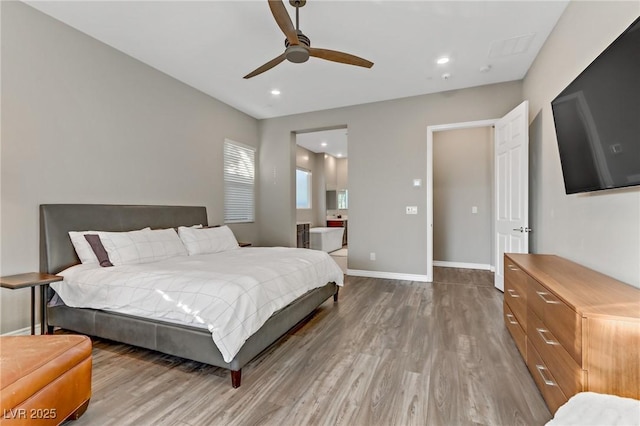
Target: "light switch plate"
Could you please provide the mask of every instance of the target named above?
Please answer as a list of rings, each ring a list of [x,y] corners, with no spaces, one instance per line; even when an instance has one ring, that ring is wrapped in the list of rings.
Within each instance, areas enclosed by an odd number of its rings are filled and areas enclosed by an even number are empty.
[[[411,215],[416,215],[418,214],[418,210],[417,206],[406,206],[406,214]]]

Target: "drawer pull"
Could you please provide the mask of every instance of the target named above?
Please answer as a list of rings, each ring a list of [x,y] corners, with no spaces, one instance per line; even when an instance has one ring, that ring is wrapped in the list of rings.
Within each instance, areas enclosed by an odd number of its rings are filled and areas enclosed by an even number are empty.
[[[512,264],[508,264],[507,266],[509,270],[514,271],[519,271],[519,269],[513,265]]]
[[[545,384],[549,386],[557,386],[557,385],[553,380],[546,378],[544,372],[542,371],[547,371],[547,368],[542,365],[536,364],[536,369],[537,369]]]
[[[507,319],[509,323],[514,325],[519,324],[512,314],[506,314]]]
[[[549,295],[549,293],[541,291],[536,291],[536,292],[538,295],[545,303],[550,304],[558,304],[561,302],[554,300],[550,300],[544,297],[547,295]]]
[[[549,331],[545,329],[540,328],[536,328],[536,330],[539,334],[543,340],[547,345],[559,345],[559,342],[556,341],[552,339],[548,339],[545,335],[544,333],[548,333]]]
[[[508,289],[507,291],[511,297],[515,298],[519,298],[520,296],[512,289]]]

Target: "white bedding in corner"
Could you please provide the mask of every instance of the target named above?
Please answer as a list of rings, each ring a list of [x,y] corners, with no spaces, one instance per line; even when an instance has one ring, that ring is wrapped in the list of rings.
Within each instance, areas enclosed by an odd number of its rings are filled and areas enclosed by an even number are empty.
[[[557,410],[553,419],[546,424],[546,426],[636,426],[640,425],[640,400],[590,392],[582,392],[573,396]]]
[[[258,330],[272,314],[307,292],[332,282],[343,286],[343,271],[327,253],[313,250],[289,248],[256,248],[233,249],[220,253],[178,257],[151,263],[105,267],[97,265],[76,265],[60,273],[65,281],[50,284],[67,306],[103,310],[191,325],[208,329],[226,362],[230,362],[248,338]]]

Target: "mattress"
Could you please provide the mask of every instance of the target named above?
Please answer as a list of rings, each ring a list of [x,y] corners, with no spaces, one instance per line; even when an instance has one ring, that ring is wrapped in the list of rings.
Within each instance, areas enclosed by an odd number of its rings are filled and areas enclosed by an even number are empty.
[[[72,307],[97,309],[194,326],[207,329],[226,362],[230,362],[248,338],[258,330],[271,315],[311,289],[321,287],[332,281],[343,286],[344,275],[338,265],[324,252],[291,248],[256,248],[237,249],[213,254],[177,257],[157,262],[104,268],[97,265],[76,265],[60,273],[65,279],[51,286],[66,305]]]

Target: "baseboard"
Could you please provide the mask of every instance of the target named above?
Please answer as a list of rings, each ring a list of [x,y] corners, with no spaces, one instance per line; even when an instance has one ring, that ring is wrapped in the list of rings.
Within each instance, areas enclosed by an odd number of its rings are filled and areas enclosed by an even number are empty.
[[[495,272],[495,268],[493,266],[486,264],[467,263],[461,262],[437,261],[433,260],[433,266],[439,267],[456,268],[472,269],[481,270],[486,270],[490,271]]]
[[[2,336],[11,336],[26,335],[30,335],[31,333],[31,326],[16,330],[15,330],[5,333],[2,334]],[[39,331],[39,327],[36,327],[36,334],[40,334]]]
[[[347,269],[347,275],[351,276],[355,276],[373,278],[378,278],[400,280],[412,281],[425,282],[429,282],[426,275],[399,273],[390,272],[374,271],[363,270]]]

